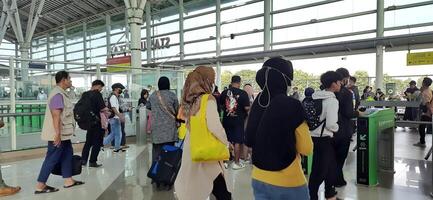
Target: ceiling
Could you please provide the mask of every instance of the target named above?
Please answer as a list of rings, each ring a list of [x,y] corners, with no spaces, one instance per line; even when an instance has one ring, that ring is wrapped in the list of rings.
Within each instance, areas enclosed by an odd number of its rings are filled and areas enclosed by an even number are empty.
[[[34,35],[34,37],[58,30],[60,30],[66,25],[71,26],[85,22],[92,21],[96,19],[100,19],[102,15],[111,14],[116,14],[125,12],[124,0],[45,0],[41,14]],[[31,0],[17,0],[17,4],[20,16],[20,18],[23,30],[25,30],[27,25],[31,4]],[[157,12],[171,7],[176,8],[178,0],[150,0],[152,3],[152,12]],[[4,39],[14,42],[16,38],[12,28],[9,28]],[[193,1],[196,2],[204,2],[201,0],[184,0],[185,4]],[[36,0],[36,10],[40,1],[41,0]],[[4,3],[0,0],[0,9]]]

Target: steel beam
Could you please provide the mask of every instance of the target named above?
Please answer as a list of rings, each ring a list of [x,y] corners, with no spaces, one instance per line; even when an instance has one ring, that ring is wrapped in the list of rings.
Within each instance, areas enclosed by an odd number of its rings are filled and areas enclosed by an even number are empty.
[[[384,46],[382,45],[377,45],[376,48],[376,78],[375,85],[376,89],[379,88],[384,89],[383,86],[383,80],[384,76],[383,71],[383,56]],[[377,17],[376,15],[377,22],[376,33],[376,37],[383,37],[384,35],[384,0],[377,0]]]

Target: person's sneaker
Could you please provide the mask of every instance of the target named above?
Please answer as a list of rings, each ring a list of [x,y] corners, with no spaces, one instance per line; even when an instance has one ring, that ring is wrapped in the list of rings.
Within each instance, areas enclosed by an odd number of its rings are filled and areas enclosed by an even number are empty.
[[[418,142],[418,143],[413,144],[413,146],[422,147],[426,147],[426,145],[427,144],[423,143]]]
[[[237,170],[245,168],[245,165],[243,163],[239,162],[240,163],[233,163],[232,168],[233,170]]]
[[[226,170],[227,168],[228,170],[229,164],[228,162],[224,162],[224,166]]]
[[[0,197],[8,196],[13,195],[17,193],[21,190],[21,187],[17,186],[19,187],[13,187],[8,186],[0,188]]]
[[[119,148],[121,149],[115,150],[113,150],[114,153],[123,152],[127,151],[126,150]]]
[[[246,160],[240,159],[240,162],[245,165],[247,165],[251,164],[251,161],[250,160]]]
[[[93,163],[89,163],[89,167],[96,168],[98,168],[102,166],[102,164]]]

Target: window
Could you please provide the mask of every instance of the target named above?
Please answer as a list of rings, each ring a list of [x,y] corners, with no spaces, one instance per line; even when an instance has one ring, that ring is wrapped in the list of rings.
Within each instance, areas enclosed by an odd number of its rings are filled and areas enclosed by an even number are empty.
[[[238,33],[248,31],[263,29],[264,25],[263,17],[257,17],[259,18],[254,18],[252,19],[235,22],[236,23],[225,24],[221,26],[221,34],[224,35],[229,35],[233,33]]]
[[[198,43],[186,44],[184,48],[185,52],[185,54],[189,54],[202,52],[209,51],[215,51],[216,49],[216,44],[215,40],[211,40],[211,41],[200,42]]]
[[[405,9],[390,11],[385,12],[385,27],[389,27],[400,26],[415,24],[431,22],[433,22],[433,5],[427,5],[429,6],[425,6],[409,8]]]
[[[212,24],[216,22],[216,15],[215,13],[211,13],[211,14],[204,15],[202,16],[198,16],[193,18],[185,19],[184,22],[184,29],[194,28],[195,27],[207,25]]]
[[[184,40],[187,41],[191,41],[195,40],[208,38],[211,37],[215,37],[216,33],[216,27],[210,27],[208,28],[200,29],[192,31],[185,32],[184,35]]]
[[[261,33],[256,33],[245,35],[237,36],[236,35],[234,39],[226,38],[224,38],[221,42],[222,49],[226,49],[242,47],[250,46],[255,45],[262,45],[264,41],[263,37],[263,32],[259,32]]]

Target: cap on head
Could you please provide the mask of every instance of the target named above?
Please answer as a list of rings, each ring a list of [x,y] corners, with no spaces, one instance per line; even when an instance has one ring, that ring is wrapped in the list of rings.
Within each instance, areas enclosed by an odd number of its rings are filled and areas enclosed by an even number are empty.
[[[116,83],[114,84],[113,84],[111,88],[113,89],[111,90],[116,90],[114,89],[119,88],[123,90],[124,89],[126,88],[120,83]]]

